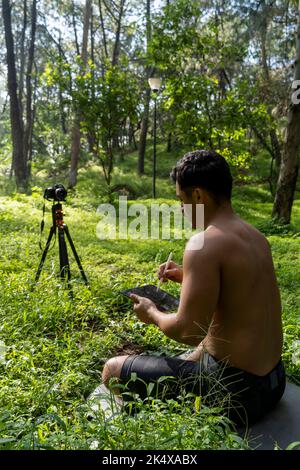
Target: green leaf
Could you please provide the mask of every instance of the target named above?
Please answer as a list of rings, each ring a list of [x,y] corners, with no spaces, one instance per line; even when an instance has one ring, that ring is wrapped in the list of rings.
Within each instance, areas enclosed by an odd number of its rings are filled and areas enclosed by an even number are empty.
[[[295,450],[298,446],[300,449],[300,441],[295,441],[297,442],[294,442],[290,444],[286,447],[286,450]],[[297,450],[299,450],[298,448]]]
[[[67,427],[65,423],[57,414],[53,413],[49,413],[39,417],[36,422],[39,424],[43,422],[51,421],[55,421],[58,425],[60,427],[65,431],[63,432],[67,432]]]
[[[9,443],[16,442],[16,439],[14,438],[0,438],[0,445],[4,445]]]

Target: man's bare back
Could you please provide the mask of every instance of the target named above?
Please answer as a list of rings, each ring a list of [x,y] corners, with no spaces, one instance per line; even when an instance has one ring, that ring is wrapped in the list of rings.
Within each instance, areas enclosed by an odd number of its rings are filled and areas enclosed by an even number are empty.
[[[164,334],[175,341],[196,347],[195,351],[186,360],[177,357],[139,356],[127,356],[111,360],[115,371],[108,373],[110,363],[106,365],[104,376],[106,381],[112,376],[117,376],[124,385],[133,372],[146,384],[157,381],[158,377],[170,377],[177,380],[160,386],[163,394],[167,385],[167,397],[176,399],[181,392],[178,387],[185,381],[184,389],[188,392],[199,394],[210,403],[215,400],[217,384],[221,384],[221,396],[229,394],[228,416],[238,423],[255,422],[275,407],[285,391],[285,371],[281,358],[282,344],[281,303],[269,244],[263,235],[236,215],[231,205],[232,178],[229,166],[223,156],[211,150],[199,150],[185,155],[172,170],[172,178],[176,186],[176,195],[180,199],[183,211],[198,232],[187,244],[184,254],[182,268],[172,261],[166,269],[166,262],[159,267],[158,276],[162,281],[171,280],[182,284],[178,309],[175,313],[162,313],[152,301],[146,298],[132,295],[136,315],[143,323],[156,325]],[[133,385],[131,390],[143,398],[147,396],[147,388]],[[197,205],[204,206],[204,226],[197,220]],[[224,367],[223,360],[230,367]],[[234,395],[234,404],[230,401]],[[211,386],[215,389],[211,394]]]
[[[228,216],[214,219],[206,229],[203,251],[207,242],[214,244],[215,249],[211,252],[214,257],[213,263],[219,259],[220,273],[220,288],[216,311],[213,316],[208,332],[197,348],[187,359],[198,360],[202,351],[206,350],[217,359],[224,360],[238,368],[257,375],[266,375],[279,361],[282,349],[282,333],[280,296],[278,288],[269,244],[265,237],[257,230],[232,213]],[[199,264],[198,269],[202,270],[206,268]],[[194,283],[198,283],[195,275]],[[195,335],[197,329],[195,324]]]

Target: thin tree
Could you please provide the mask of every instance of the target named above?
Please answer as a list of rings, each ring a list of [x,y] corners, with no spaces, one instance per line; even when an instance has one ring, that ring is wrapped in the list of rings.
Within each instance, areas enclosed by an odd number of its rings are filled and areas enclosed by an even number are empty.
[[[276,192],[273,209],[273,217],[285,223],[290,223],[291,215],[295,192],[299,166],[300,134],[300,103],[295,102],[292,98],[288,109],[287,120],[287,124],[285,133],[284,146]],[[298,9],[298,23],[297,30],[296,53],[294,76],[295,81],[300,81],[300,0],[299,0]]]
[[[104,23],[103,12],[102,8],[102,4],[101,0],[98,0],[99,11],[100,19],[100,23],[102,32],[103,40],[103,44],[105,56],[106,60],[108,57],[108,51],[107,44],[106,33]]]
[[[272,88],[272,84],[271,80],[269,67],[268,62],[267,41],[267,37],[269,25],[270,20],[269,19],[270,14],[273,4],[269,5],[266,4],[265,0],[261,1],[262,8],[262,12],[260,20],[261,61],[262,68],[264,80],[264,93],[268,101],[269,97],[269,93]],[[280,166],[281,158],[281,151],[280,142],[278,138],[276,130],[271,127],[270,134],[271,147],[270,147],[272,159],[271,164],[271,168],[269,180],[272,193],[274,196],[273,187],[273,165],[275,159],[277,178]],[[272,112],[270,104],[268,104],[267,109],[270,116]]]
[[[112,65],[114,66],[118,64],[120,49],[120,42],[121,32],[122,20],[124,13],[125,0],[120,0],[120,2],[118,10],[118,15],[116,19],[116,32],[114,45],[112,59]]]
[[[23,104],[24,84],[25,64],[26,60],[25,55],[26,35],[27,23],[27,0],[23,0],[23,25],[21,34],[20,49],[20,62],[19,81],[19,85],[18,89],[19,95],[20,110],[22,115],[23,115],[23,109],[22,102]]]
[[[2,0],[2,11],[5,33],[7,68],[7,77],[8,91],[10,99],[10,115],[13,150],[13,168],[15,173],[17,188],[19,191],[23,191],[27,190],[28,178],[26,160],[23,143],[24,141],[24,134],[22,120],[22,114],[18,97],[18,90],[15,58],[13,32],[12,34],[11,5],[9,0]]]
[[[74,32],[75,42],[76,50],[78,57],[80,54],[80,50],[78,41],[78,37],[76,24],[75,9],[75,5],[73,0],[71,1],[72,9],[72,23]]]
[[[36,3],[37,5],[37,0],[33,0],[32,4],[31,19],[31,31],[30,42],[29,46],[27,67],[26,74],[26,122],[24,132],[24,155],[26,159],[27,169],[27,177],[30,178],[31,174],[32,146],[32,139],[34,119],[34,112],[32,104],[32,82],[33,84],[32,75],[34,61],[35,43],[36,30],[37,12]]]
[[[116,15],[114,15],[116,26],[115,40],[114,43],[112,55],[112,66],[117,66],[119,62],[120,50],[121,32],[122,22],[124,14],[124,9],[126,0],[120,0],[119,4],[117,8]],[[112,137],[113,143],[113,149],[118,149],[119,147],[119,133],[117,130]]]
[[[71,146],[71,165],[69,179],[69,187],[72,188],[76,185],[77,181],[78,166],[80,149],[80,144],[81,136],[80,125],[81,115],[80,110],[76,110],[72,129]],[[83,36],[82,45],[81,58],[81,62],[84,69],[87,63],[87,58],[88,36],[90,23],[91,13],[91,0],[86,0],[84,20]]]
[[[144,174],[144,166],[146,146],[147,135],[148,131],[149,113],[149,108],[151,92],[150,88],[147,82],[147,87],[144,100],[144,110],[141,124],[141,128],[139,144],[138,167],[138,174]],[[151,39],[151,0],[146,0],[146,37],[147,41],[146,48],[146,55],[148,59],[148,52]],[[150,77],[151,69],[148,65],[145,70],[145,74],[147,79]]]

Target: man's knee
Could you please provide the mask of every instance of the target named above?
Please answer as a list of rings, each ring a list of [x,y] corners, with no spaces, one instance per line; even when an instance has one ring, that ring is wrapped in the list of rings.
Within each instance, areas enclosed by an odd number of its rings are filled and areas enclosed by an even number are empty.
[[[128,356],[128,355],[124,356],[120,356],[114,357],[108,360],[105,364],[102,373],[102,379],[104,384],[108,387],[111,378],[116,378],[117,380],[120,376],[122,368],[123,365]]]

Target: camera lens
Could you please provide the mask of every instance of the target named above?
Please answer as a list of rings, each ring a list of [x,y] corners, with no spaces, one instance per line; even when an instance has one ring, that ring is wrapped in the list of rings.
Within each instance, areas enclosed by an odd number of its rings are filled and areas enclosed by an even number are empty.
[[[55,194],[57,199],[59,200],[63,200],[65,198],[66,194],[65,194],[66,192],[64,188],[58,188],[57,190],[56,188]]]

